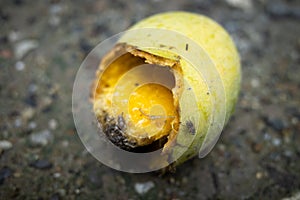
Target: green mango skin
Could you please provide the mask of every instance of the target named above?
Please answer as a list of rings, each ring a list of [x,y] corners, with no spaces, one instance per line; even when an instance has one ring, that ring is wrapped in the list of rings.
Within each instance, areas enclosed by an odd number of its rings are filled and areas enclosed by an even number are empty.
[[[169,30],[178,32],[191,39],[199,45],[206,53],[215,65],[223,84],[225,95],[225,125],[234,111],[240,89],[241,73],[240,58],[236,48],[229,34],[217,23],[211,19],[202,15],[177,11],[158,14],[147,18],[139,22],[130,28],[131,30],[135,29],[150,28]],[[185,59],[181,59],[180,62],[184,79],[186,79],[190,87],[192,87],[196,100],[194,105],[189,103],[189,96],[180,99],[180,121],[183,122],[180,127],[173,145],[170,156],[178,158],[172,165],[178,165],[197,155],[205,137],[206,132],[209,126],[209,117],[212,113],[211,110],[212,104],[209,98],[214,98],[213,94],[208,98],[209,89],[205,81]],[[196,111],[201,115],[196,119],[200,124],[194,124],[195,134],[193,141],[189,145],[190,137],[188,137],[191,127],[187,127],[190,113]],[[174,54],[158,50],[150,50],[139,48],[148,53],[168,59],[173,59]],[[126,35],[120,39],[120,43],[125,43],[137,47],[142,46],[142,41],[138,40],[132,40],[132,37]],[[178,41],[174,41],[172,48],[181,48],[182,44]],[[188,149],[182,148],[189,143]],[[168,35],[162,35],[161,37],[168,37]],[[188,89],[185,85],[184,92]]]

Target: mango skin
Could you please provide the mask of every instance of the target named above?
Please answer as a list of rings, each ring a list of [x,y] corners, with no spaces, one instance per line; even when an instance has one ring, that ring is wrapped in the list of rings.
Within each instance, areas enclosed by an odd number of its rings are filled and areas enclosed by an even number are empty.
[[[236,48],[232,40],[229,35],[221,26],[211,19],[205,16],[186,12],[177,11],[158,14],[145,19],[139,22],[129,29],[151,28],[175,31],[180,33],[196,42],[208,55],[215,65],[218,72],[223,83],[225,94],[225,103],[226,109],[225,120],[226,124],[234,111],[240,89],[241,73],[240,58]],[[201,115],[199,124],[195,124],[196,130],[196,134],[192,143],[184,153],[181,147],[188,143],[186,135],[187,135],[188,129],[181,125],[174,144],[179,144],[172,147],[172,156],[177,158],[173,165],[178,165],[183,162],[198,154],[201,146],[203,142],[206,131],[209,126],[209,120],[208,118],[211,113],[211,102],[207,96],[209,90],[202,76],[196,75],[195,71],[186,60],[182,59],[180,62],[183,72],[183,76],[189,83],[192,88],[197,99],[197,108],[190,108],[188,104],[188,99],[184,98],[180,100],[181,110],[180,117],[182,121],[187,119],[191,111],[196,109]],[[170,59],[173,55],[157,50],[144,50],[152,54]],[[139,47],[139,41],[133,41],[125,35],[120,41],[131,45]],[[179,47],[179,42],[174,41],[173,47]]]

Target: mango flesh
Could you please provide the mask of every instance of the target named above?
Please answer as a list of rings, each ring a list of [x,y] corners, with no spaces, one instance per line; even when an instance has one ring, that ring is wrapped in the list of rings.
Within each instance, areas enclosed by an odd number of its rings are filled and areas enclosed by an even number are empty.
[[[129,113],[131,117],[134,124],[139,127],[144,128],[145,132],[146,132],[148,137],[155,137],[152,139],[156,140],[167,134],[172,129],[171,125],[171,121],[177,116],[176,109],[174,108],[173,101],[172,92],[167,88],[161,85],[153,83],[149,83],[151,84],[146,84],[140,87],[130,96],[129,103]]]
[[[168,135],[173,128],[172,122],[178,119],[178,113],[173,102],[173,95],[171,89],[175,86],[174,77],[171,71],[164,66],[150,65],[144,62],[143,59],[125,53],[109,64],[105,70],[99,75],[95,82],[94,101],[94,110],[99,121],[107,126],[111,130],[117,130],[121,128],[118,125],[117,119],[121,117],[126,124],[126,130],[120,130],[119,132],[127,137],[132,147],[145,146]],[[106,120],[105,115],[109,116],[110,120]],[[101,70],[102,65],[99,66]]]

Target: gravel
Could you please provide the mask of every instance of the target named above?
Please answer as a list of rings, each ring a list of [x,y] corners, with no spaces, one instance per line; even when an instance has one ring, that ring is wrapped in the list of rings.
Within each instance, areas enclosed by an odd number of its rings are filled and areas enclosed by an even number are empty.
[[[136,192],[141,195],[145,194],[155,186],[153,182],[151,181],[147,181],[149,182],[139,183],[135,183],[134,187]]]
[[[19,62],[16,62],[15,67],[17,71],[23,71],[25,68],[25,63],[21,61],[17,61]]]
[[[284,123],[281,119],[277,118],[268,118],[265,120],[267,125],[271,126],[273,128],[278,131],[281,131],[285,128],[285,124]]]
[[[49,129],[53,130],[57,130],[56,129],[58,125],[58,122],[54,119],[50,119],[48,123],[48,125]]]
[[[41,146],[45,146],[52,142],[54,138],[53,134],[49,131],[51,130],[46,129],[39,132],[33,133],[29,136],[29,138],[31,145],[36,146],[36,145]]]
[[[11,142],[6,140],[0,140],[0,149],[4,150],[8,150],[12,148],[13,146]]]
[[[34,168],[44,170],[52,168],[53,164],[52,166],[52,163],[47,160],[37,160],[35,161],[30,163],[30,166]]]
[[[0,185],[2,185],[4,183],[5,179],[6,179],[12,175],[12,171],[11,169],[7,167],[3,167],[0,171]]]

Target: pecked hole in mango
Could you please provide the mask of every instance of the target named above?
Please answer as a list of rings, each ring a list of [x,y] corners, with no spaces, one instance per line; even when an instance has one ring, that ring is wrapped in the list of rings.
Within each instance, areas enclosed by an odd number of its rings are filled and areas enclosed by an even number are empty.
[[[152,57],[146,53],[138,50],[131,50],[129,46],[118,46],[103,59],[100,65],[94,87],[93,101],[94,105],[94,111],[99,122],[102,126],[104,132],[109,139],[118,146],[125,149],[130,149],[159,143],[159,148],[162,147],[169,135],[174,135],[178,130],[179,113],[178,102],[178,96],[179,90],[177,86],[180,79],[176,64],[164,59],[160,60],[156,57]]]

